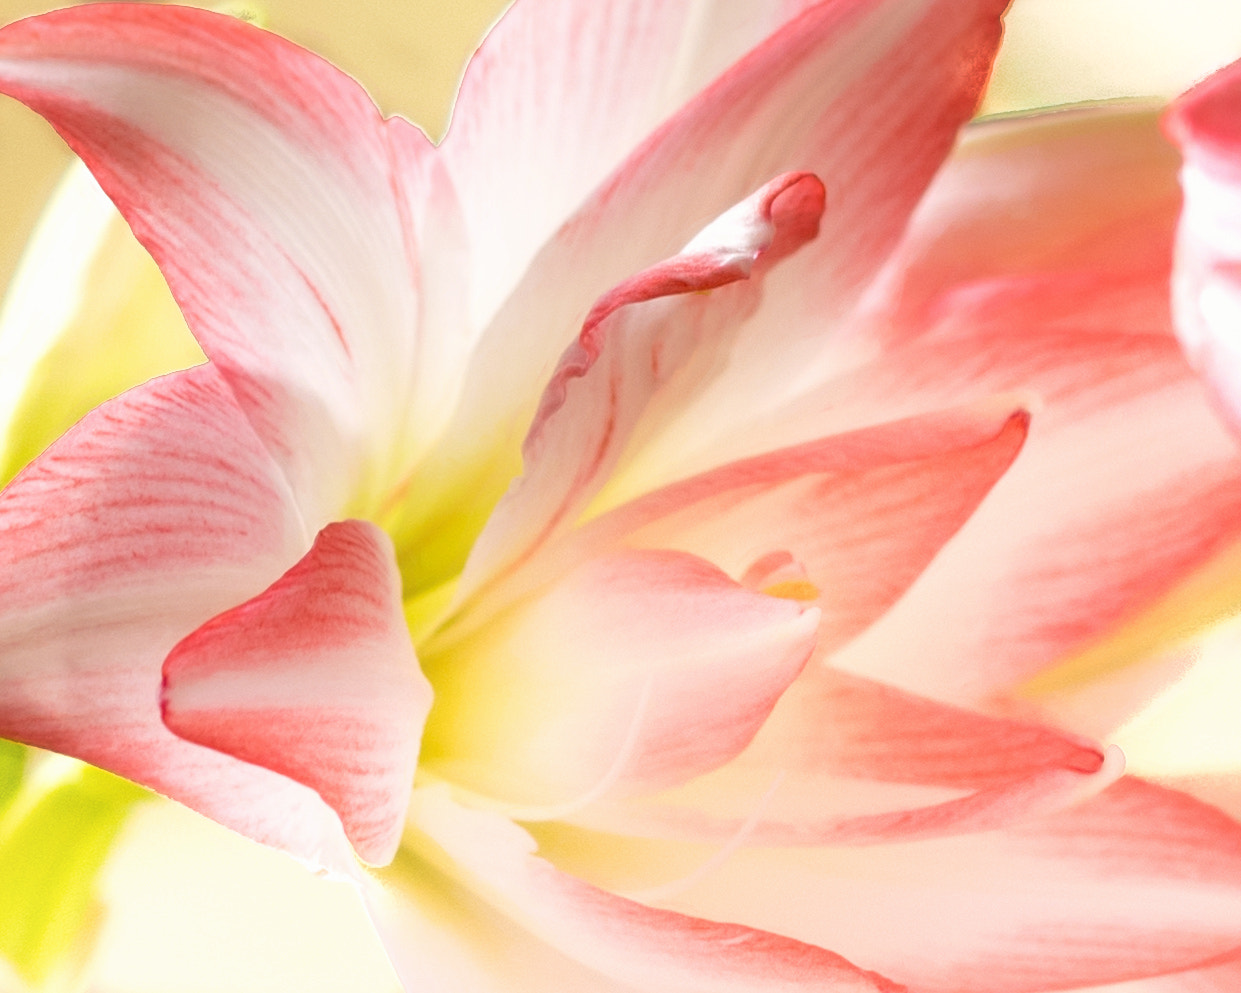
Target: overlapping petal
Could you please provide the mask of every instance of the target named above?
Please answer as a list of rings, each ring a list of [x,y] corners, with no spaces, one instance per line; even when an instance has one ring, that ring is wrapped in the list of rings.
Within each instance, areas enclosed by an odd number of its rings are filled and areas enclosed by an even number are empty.
[[[349,860],[339,822],[314,792],[273,773],[181,740],[162,726],[158,710],[159,674],[164,658],[181,637],[221,611],[258,593],[300,556],[305,541],[300,517],[279,471],[212,365],[152,381],[95,410],[19,476],[0,496],[0,547],[6,564],[0,594],[0,681],[0,734],[82,758],[167,794],[245,834],[333,866]]]
[[[428,902],[393,920],[387,896],[368,890],[376,921],[436,944],[462,913],[532,970],[510,978],[460,936],[420,962],[390,936],[405,981],[437,988],[808,990],[1033,993],[1180,974],[1189,983],[1231,977],[1241,905],[1241,828],[1217,809],[1122,774],[1119,751],[1019,718],[982,715],[967,706],[1018,707],[1006,693],[1160,602],[1241,538],[1241,460],[1176,347],[1163,290],[1177,200],[1170,158],[1143,112],[1107,112],[978,129],[926,190],[976,100],[998,38],[1001,0],[748,0],[743,4],[525,0],[469,70],[452,145],[438,152],[404,121],[383,122],[359,86],[293,45],[207,13],[114,4],[18,24],[0,32],[0,87],[45,114],[86,160],[159,262],[212,364],[144,386],[97,410],[0,496],[0,550],[14,565],[0,587],[0,733],[85,757],[161,790],[239,830],[335,869],[400,856],[391,877]],[[1234,310],[1235,90],[1212,82],[1174,120],[1190,159],[1177,279],[1181,337],[1218,357]],[[424,721],[423,779],[404,818]]]
[[[747,845],[871,844],[991,830],[1069,806],[1106,788],[1124,771],[1121,753],[1036,724],[993,718],[918,697],[823,666],[811,666],[784,695],[750,746],[729,764],[681,788],[626,802],[607,804],[572,815],[573,822],[614,834],[728,844],[741,837]]]
[[[925,993],[1018,993],[1083,987],[1190,969],[1236,953],[1241,828],[1217,810],[1181,795],[1127,778],[1088,802],[1002,830],[862,848],[742,848],[664,902],[669,908],[718,920],[733,920],[815,943],[826,942],[850,960]],[[598,861],[596,873],[615,876],[625,869],[666,870],[676,853],[660,858],[655,850],[644,860]],[[580,855],[572,863],[590,878],[591,860]]]
[[[336,811],[355,850],[365,861],[384,865],[395,855],[400,839],[424,721],[431,702],[431,688],[419,670],[401,607],[400,585],[389,538],[366,522],[348,521],[325,527],[306,556],[261,595],[211,620],[175,646],[164,662],[161,708],[165,724],[181,737],[273,770],[311,787]]]
[[[737,330],[761,299],[761,276],[781,257],[795,252],[816,235],[823,206],[823,185],[814,175],[793,173],[778,177],[716,219],[675,256],[620,283],[595,304],[577,340],[562,357],[545,390],[522,449],[525,470],[493,512],[468,559],[456,597],[462,599],[497,572],[513,569],[549,539],[573,526],[616,469],[645,414],[657,427],[725,362]],[[737,281],[746,281],[729,293],[719,290]],[[752,271],[761,258],[763,271]]]
[[[1034,411],[1029,438],[1016,462],[968,525],[881,623],[836,659],[838,665],[936,697],[968,703],[1007,690],[1088,645],[1170,594],[1181,579],[1225,552],[1241,534],[1238,448],[1217,418],[1172,336],[1167,294],[1158,292],[1171,270],[1170,244],[1177,203],[1173,165],[1149,111],[1119,111],[1060,114],[1041,121],[986,126],[972,132],[931,188],[895,258],[851,335],[882,346],[874,361],[834,379],[691,460],[708,464],[730,450],[763,451],[776,439],[800,441],[825,429],[842,430],[975,397],[1008,394]],[[666,435],[668,447],[689,446],[701,421],[691,420]],[[667,452],[652,452],[646,464],[656,467]],[[996,245],[994,256],[976,249],[983,243]]]
[[[612,787],[627,793],[677,783],[724,763],[747,745],[778,699],[809,659],[815,643],[819,612],[798,602],[746,589],[707,561],[678,551],[629,551],[594,558],[463,639],[427,644],[427,666],[439,694],[428,730],[427,767],[467,788],[518,804],[566,805]]]
[[[371,485],[398,468],[413,446],[405,413],[418,354],[417,274],[407,222],[393,193],[394,154],[383,121],[362,88],[324,61],[274,35],[251,30],[233,18],[185,8],[99,4],[14,23],[0,37],[0,88],[44,114],[86,162],[158,263],[194,333],[235,392],[254,429],[286,472],[305,516],[315,529],[334,517],[360,478]]]
[[[786,266],[778,281],[780,299],[744,327],[718,393],[732,397],[715,405],[718,432],[727,432],[736,415],[782,399],[820,340],[804,330],[813,310],[821,328],[847,312],[898,236],[923,189],[949,149],[956,129],[973,111],[999,36],[1000,0],[849,2],[809,4],[688,102],[630,153],[555,231],[486,327],[463,387],[459,407],[436,453],[422,470],[417,499],[409,502],[396,539],[399,550],[443,543],[434,556],[439,583],[459,569],[469,550],[466,542],[450,547],[440,538],[447,518],[457,513],[482,519],[520,468],[517,456],[524,426],[537,405],[538,389],[598,298],[628,277],[674,254],[698,229],[771,178],[791,170],[810,170],[826,183],[829,208],[815,251]],[[468,74],[460,102],[466,105],[472,88]],[[450,468],[473,463],[474,471],[454,474]]]
[[[412,821],[432,844],[423,843],[431,860],[450,858],[452,868],[487,900],[514,917],[520,924],[564,954],[622,983],[649,990],[760,991],[828,990],[852,993],[896,993],[899,986],[816,946],[757,929],[655,909],[608,893],[563,873],[535,855],[535,841],[519,827],[496,814],[457,807],[442,789],[416,793],[411,812]]]

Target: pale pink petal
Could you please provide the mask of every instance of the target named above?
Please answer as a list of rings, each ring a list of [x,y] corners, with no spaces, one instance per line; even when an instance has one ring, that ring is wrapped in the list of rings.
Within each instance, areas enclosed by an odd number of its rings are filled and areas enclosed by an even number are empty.
[[[1223,961],[1209,963],[1197,968],[1116,984],[1111,984],[1080,989],[1080,993],[1232,993],[1241,987],[1241,952],[1226,956]]]
[[[564,335],[609,286],[675,252],[696,230],[772,176],[794,169],[813,171],[827,183],[829,204],[818,249],[798,269],[817,274],[816,305],[830,299],[836,314],[844,313],[895,242],[909,213],[952,143],[957,127],[971,115],[999,37],[999,15],[1006,4],[990,0],[948,3],[943,0],[851,0],[812,4],[721,75],[643,142],[590,198],[542,252],[489,333],[498,347],[512,319],[537,297],[539,309],[519,324]],[[517,353],[509,341],[506,357],[533,369],[559,352],[565,340],[548,339]],[[790,275],[783,281],[796,293],[797,280]]]
[[[1169,247],[1181,201],[1176,175],[1178,156],[1159,131],[1156,110],[1136,106],[1069,110],[1027,119],[989,121],[971,125],[914,214],[913,225],[888,263],[863,312],[864,330],[890,343],[901,336],[927,333],[948,324],[959,327],[993,315],[998,302],[1019,306],[1029,324],[1079,331],[1090,329],[1167,334]],[[997,301],[989,300],[992,287],[1004,290]],[[1030,288],[1023,297],[1012,291],[1018,284]]]
[[[174,6],[99,4],[59,11],[9,25],[0,35],[0,88],[45,116],[87,163],[158,263],[197,338],[229,382],[256,431],[287,473],[312,529],[334,517],[345,497],[385,481],[413,445],[404,416],[418,351],[417,274],[409,254],[408,218],[399,208],[394,189],[394,154],[381,118],[362,88],[320,58],[228,16]]]
[[[442,694],[428,733],[428,761],[457,782],[515,803],[564,803],[606,778],[613,762],[624,762],[617,782],[648,791],[713,768],[744,746],[802,664],[817,620],[817,650],[827,653],[855,635],[892,605],[1009,466],[1025,435],[1027,416],[992,404],[843,435],[731,465],[623,506],[553,544],[464,612],[428,645],[423,660]],[[664,721],[692,728],[699,749],[682,753],[665,744],[664,769],[645,752]],[[595,743],[593,753],[564,743],[579,738]],[[699,685],[706,678],[719,689],[719,701]],[[712,660],[719,672],[708,677],[699,660]],[[664,678],[689,691],[668,692]],[[817,600],[822,614],[804,610]]]
[[[1236,444],[1219,422],[1172,336],[1166,288],[1176,199],[1169,154],[1150,113],[1058,114],[1047,120],[977,129],[933,185],[881,287],[888,296],[870,301],[856,337],[878,336],[884,348],[873,362],[687,457],[691,466],[710,465],[736,451],[752,452],[1000,393],[1029,406],[1034,414],[1028,441],[1011,469],[924,575],[881,621],[835,660],[837,664],[939,699],[967,702],[1008,690],[1141,614],[1241,536],[1241,467]],[[668,442],[695,438],[693,421]],[[998,264],[979,246],[995,242]],[[960,267],[939,267],[941,255]]]
[[[577,993],[633,993],[634,988],[596,971],[531,933],[476,893],[470,885],[452,877],[443,866],[403,848],[391,866],[358,882],[373,925],[405,990],[421,993],[548,993],[553,990]]]
[[[676,548],[708,559],[741,579],[775,552],[785,552],[801,567],[810,586],[804,599],[818,603],[823,611],[818,650],[822,656],[855,637],[898,600],[1012,464],[1025,439],[1030,416],[1002,403],[946,412],[842,434],[734,463],[670,486],[621,507],[585,528],[572,552],[611,540],[638,547]]]
[[[535,841],[528,833],[497,814],[468,810],[455,804],[443,790],[417,791],[410,811],[413,825],[427,837],[428,857],[474,888],[485,899],[558,950],[614,980],[658,993],[689,989],[706,993],[814,990],[835,993],[896,993],[899,987],[819,947],[752,928],[659,910],[605,892],[559,871],[535,854]]]
[[[1125,779],[1091,800],[1048,817],[1001,831],[901,844],[847,849],[743,849],[667,904],[671,909],[771,930],[810,943],[828,943],[847,958],[922,993],[1031,993],[1103,984],[1197,967],[1236,952],[1241,911],[1241,827],[1211,807],[1137,780]]]
[[[496,572],[515,565],[556,534],[572,526],[614,470],[648,408],[658,403],[656,424],[702,385],[725,359],[739,325],[761,300],[761,271],[798,248],[815,236],[823,206],[823,186],[813,175],[788,173],[771,181],[706,227],[681,253],[620,283],[595,304],[574,344],[563,355],[546,388],[522,450],[525,471],[496,508],[471,552],[458,594],[459,601]],[[723,293],[723,286],[740,281],[746,283]]]
[[[849,310],[895,242],[914,205],[952,143],[957,128],[973,111],[999,36],[1000,0],[845,0],[809,5],[715,80],[646,139],[560,228],[533,261],[481,338],[456,415],[423,475],[419,498],[397,547],[419,547],[435,540],[450,506],[482,518],[515,472],[521,430],[538,403],[536,391],[595,303],[611,286],[675,253],[695,231],[771,177],[792,170],[810,170],[825,181],[829,206],[815,250],[797,254],[772,282],[763,312],[743,328],[731,362],[738,380],[782,384],[768,400],[780,399],[822,342],[819,334]],[[459,569],[469,548],[444,548],[443,578]],[[725,423],[752,407],[742,403],[717,405]],[[447,468],[475,462],[481,468],[471,476],[447,475]],[[508,240],[498,239],[494,252],[508,252]]]
[[[1176,267],[1173,285],[1178,334],[1190,359],[1210,383],[1223,410],[1236,427],[1241,419],[1241,125],[1241,65],[1234,65],[1221,70],[1179,99],[1167,118],[1168,131],[1185,156],[1180,176],[1185,202],[1177,233]]]
[[[714,77],[814,0],[601,0],[587,5],[569,0],[523,0],[506,11],[473,58],[465,74],[442,155],[465,202],[471,252],[471,325],[480,331],[517,282],[540,247],[646,136]]]
[[[795,601],[750,591],[704,560],[677,551],[645,550],[598,555],[463,638],[441,634],[427,643],[422,659],[437,690],[437,701],[428,723],[424,759],[427,769],[469,789],[512,804],[564,805],[606,789],[629,793],[668,786],[721,765],[747,745],[787,686],[796,678],[813,650],[819,612]]]
[[[930,406],[951,395],[1019,390],[1036,409],[1027,446],[972,519],[906,597],[883,620],[836,659],[837,664],[943,699],[974,700],[1026,680],[1137,616],[1234,543],[1241,532],[1241,460],[1169,336],[1095,332],[1082,334],[1013,324],[1005,335],[993,330],[913,345],[889,356],[873,375],[859,375],[840,407],[869,412],[887,401],[898,408]]]
[[[573,820],[614,833],[721,841],[744,829],[747,844],[861,844],[990,829],[1073,803],[1108,786],[1124,769],[1119,752],[1107,759],[1099,746],[1034,724],[998,719],[947,706],[819,665],[808,668],[783,696],[751,745],[730,764],[675,791],[585,811]]]
[[[160,667],[177,641],[219,612],[260,592],[302,554],[306,540],[284,481],[212,365],[152,381],[95,410],[39,458],[0,495],[0,551],[6,564],[0,595],[0,735],[78,757],[160,791],[236,830],[300,856],[339,867],[351,861],[337,818],[312,791],[281,776],[182,740],[168,731],[159,719]]]
[[[372,524],[349,520],[325,527],[306,556],[259,596],[216,617],[177,644],[164,662],[163,718],[167,726],[179,736],[280,773],[317,791],[340,817],[346,834],[361,858],[374,865],[390,862],[399,844],[423,726],[431,701],[431,688],[419,670],[402,610],[401,589],[389,538]]]

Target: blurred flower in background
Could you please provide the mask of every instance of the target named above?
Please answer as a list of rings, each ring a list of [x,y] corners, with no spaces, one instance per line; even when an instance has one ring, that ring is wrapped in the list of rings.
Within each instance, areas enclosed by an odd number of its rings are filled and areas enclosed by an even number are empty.
[[[97,935],[94,990],[107,991],[306,990],[391,989],[396,981],[349,890],[320,884],[280,855],[255,847],[171,804],[149,803],[128,819],[134,794],[103,776],[57,760],[38,760],[27,770],[25,793],[13,789],[11,810],[39,808],[23,830],[47,832],[47,858],[62,856],[73,837],[55,838],[51,827],[71,823],[83,854],[78,862],[67,859],[63,891],[44,891],[46,913],[67,915],[66,941],[81,951]],[[995,113],[1114,96],[1170,96],[1214,68],[1241,55],[1241,12],[1233,2],[1185,3],[1019,0],[1008,17],[1009,33],[983,112]],[[105,204],[61,199],[62,216],[44,221],[43,235],[65,245],[66,228],[82,227],[81,250],[95,256],[102,227],[111,246],[87,275],[93,296],[103,302],[58,345],[74,364],[38,355],[0,370],[0,410],[18,411],[31,390],[65,399],[63,405],[41,401],[27,436],[6,452],[5,479],[88,408],[132,384],[120,377],[141,378],[194,362],[197,352],[152,266]],[[341,16],[332,4],[292,0],[253,11],[270,28],[312,48],[361,79],[386,112],[403,114],[439,134],[461,62],[498,11],[495,4],[379,4]],[[1192,666],[1188,675],[1117,734],[1134,772],[1189,777],[1215,773],[1224,799],[1241,760],[1241,740],[1222,701],[1241,697],[1228,669],[1236,636],[1227,624],[1195,642],[1192,629],[1171,645],[1159,618],[1148,619],[1153,635],[1127,629],[1123,636],[1158,647],[1154,666]],[[10,271],[67,155],[41,123],[8,101],[0,110],[0,228],[0,274]],[[110,370],[104,354],[82,360],[105,327],[158,332],[124,346],[145,353],[148,364]],[[40,970],[50,987],[75,971],[74,950],[52,941]],[[55,285],[55,272],[44,282],[30,277],[27,299],[8,300],[9,309],[26,307],[33,320],[56,320],[40,287]],[[0,754],[0,790],[22,773],[16,751]],[[107,913],[95,909],[91,868],[104,866],[98,889]],[[0,5],[4,22],[40,8]],[[1089,708],[1089,699],[1075,693],[1065,707]],[[1106,663],[1077,660],[1079,674]]]

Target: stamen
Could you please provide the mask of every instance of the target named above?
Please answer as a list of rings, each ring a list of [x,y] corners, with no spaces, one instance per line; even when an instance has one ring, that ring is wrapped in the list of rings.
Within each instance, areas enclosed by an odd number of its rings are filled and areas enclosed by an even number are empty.
[[[785,580],[762,588],[760,592],[769,596],[803,602],[812,602],[818,599],[821,591],[812,583],[807,580]]]
[[[741,576],[740,583],[749,589],[774,597],[802,602],[812,602],[819,599],[821,591],[808,577],[803,566],[786,550],[777,550],[763,555],[753,562]]]

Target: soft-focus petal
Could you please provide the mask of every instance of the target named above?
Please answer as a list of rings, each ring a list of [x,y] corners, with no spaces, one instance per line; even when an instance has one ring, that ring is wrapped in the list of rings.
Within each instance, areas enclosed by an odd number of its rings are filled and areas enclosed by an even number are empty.
[[[1189,357],[1213,388],[1222,409],[1235,427],[1241,420],[1241,123],[1241,65],[1233,65],[1216,73],[1180,99],[1167,117],[1167,129],[1185,156],[1180,178],[1186,200],[1177,233],[1176,271],[1173,284],[1178,333]]]
[[[0,550],[7,565],[0,591],[0,734],[81,758],[167,794],[252,837],[334,865],[345,851],[339,823],[313,792],[280,776],[181,740],[162,726],[158,709],[161,664],[176,642],[215,614],[258,593],[299,557],[306,541],[283,479],[212,365],[152,381],[97,409],[23,472],[0,497]]]
[[[1017,460],[967,525],[891,612],[836,660],[843,666],[937,698],[970,702],[1014,687],[1149,609],[1241,537],[1241,459],[1172,338],[1166,291],[1176,200],[1170,157],[1149,112],[1062,114],[1040,121],[974,130],[929,191],[857,334],[878,336],[884,347],[872,363],[842,377],[703,453],[706,463],[728,450],[763,451],[776,439],[793,440],[1000,393],[1016,395],[1034,411],[1029,438]],[[993,241],[1008,273],[997,275],[992,257],[975,246]],[[692,445],[692,429],[668,434]],[[1113,174],[1127,179],[1116,193]]]
[[[371,524],[350,520],[325,527],[306,556],[260,596],[211,620],[177,645],[165,660],[162,707],[165,724],[179,736],[285,775],[316,790],[340,817],[347,836],[360,856],[372,864],[387,864],[399,845],[423,724],[431,703],[431,688],[418,668],[401,607],[400,583],[388,537]]]
[[[720,765],[747,745],[781,694],[801,670],[814,648],[819,613],[797,602],[748,590],[709,563],[683,552],[630,551],[596,557],[460,641],[430,642],[424,658],[438,694],[428,727],[426,767],[466,788],[517,804],[568,804],[614,786],[625,793],[671,785]]]
[[[1227,956],[1225,961],[1207,964],[1202,967],[1129,982],[1080,989],[1080,993],[1233,993],[1241,984],[1241,953]]]
[[[318,57],[227,16],[173,6],[99,4],[65,10],[11,25],[0,34],[0,88],[46,116],[89,166],[158,263],[198,340],[229,382],[258,434],[287,473],[311,527],[321,526],[341,506],[360,472],[381,480],[408,455],[410,442],[404,417],[417,341],[416,277],[407,248],[406,222],[394,196],[392,151],[383,121],[362,88]]]
[[[1241,463],[1235,445],[1218,423],[1170,337],[1151,335],[1045,332],[1013,326],[1009,335],[971,335],[913,347],[890,358],[876,376],[858,376],[852,398],[864,408],[884,397],[896,405],[962,393],[1031,389],[1036,412],[1024,451],[951,546],[928,569],[913,592],[838,661],[841,665],[941,698],[969,700],[1010,689],[1135,616],[1234,543],[1241,532]]]
[[[677,790],[573,815],[573,821],[614,833],[726,842],[741,832],[748,844],[856,844],[986,830],[1066,806],[1108,786],[1123,770],[1123,759],[1092,744],[1038,725],[982,716],[817,665],[810,667],[784,695],[750,746],[730,764]]]
[[[426,855],[433,863],[445,861],[487,900],[513,916],[520,924],[562,952],[609,977],[650,991],[782,991],[810,990],[846,993],[895,993],[899,987],[819,947],[747,927],[701,919],[649,907],[613,895],[560,872],[534,854],[535,841],[520,828],[496,814],[468,810],[453,803],[444,790],[425,790],[416,792],[410,813],[414,824],[429,840]]]
[[[878,971],[920,993],[1030,993],[1113,982],[1194,967],[1237,950],[1241,900],[1241,827],[1211,807],[1137,780],[1124,779],[1094,799],[1054,815],[1003,831],[903,844],[847,849],[742,849],[693,887],[668,901],[672,909],[769,928],[809,942],[825,942],[852,961]]]
[[[531,933],[442,868],[403,849],[393,864],[382,873],[383,883],[369,880],[364,883],[364,897],[374,925],[406,990],[422,993],[545,993],[562,990],[577,993],[632,993],[634,987],[605,976]]]

